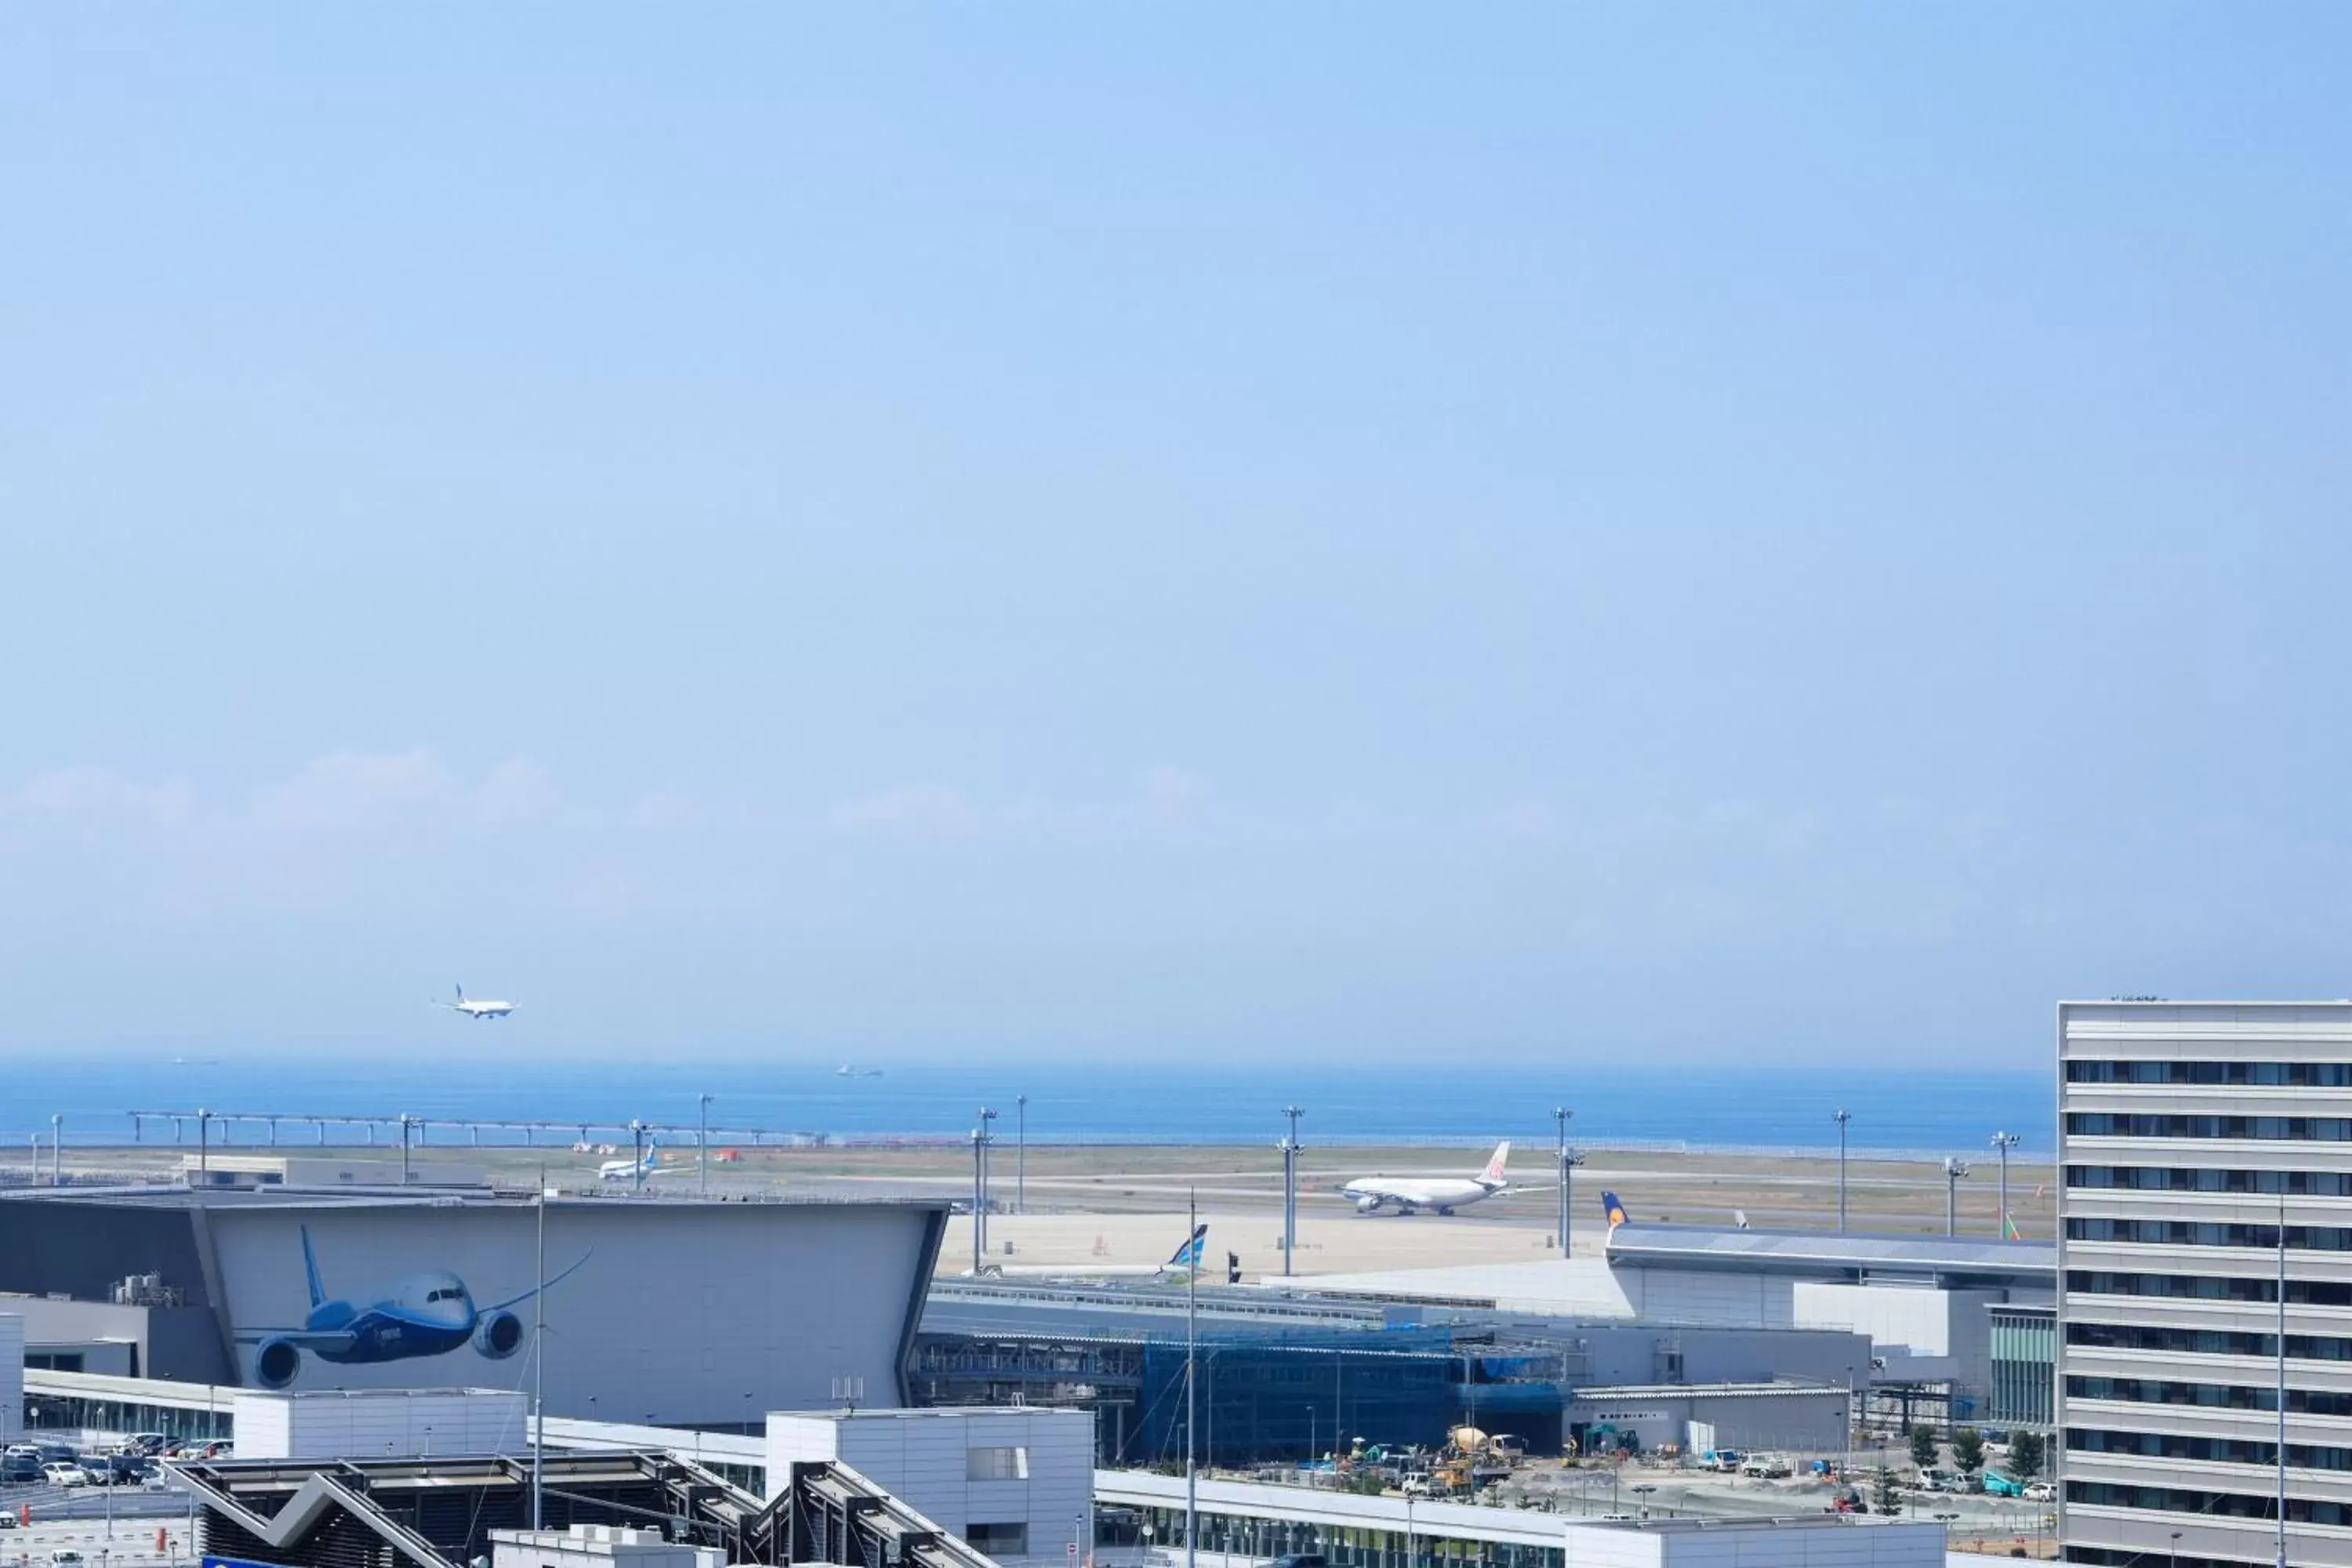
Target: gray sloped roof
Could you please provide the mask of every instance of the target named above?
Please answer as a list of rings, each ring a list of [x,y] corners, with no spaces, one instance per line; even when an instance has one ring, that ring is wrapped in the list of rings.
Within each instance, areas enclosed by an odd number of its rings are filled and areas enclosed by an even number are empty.
[[[1628,1222],[1616,1226],[1609,1237],[1608,1252],[1612,1265],[1730,1268],[1815,1275],[1831,1272],[1937,1274],[2012,1279],[2044,1286],[2054,1283],[2058,1250],[2054,1242],[1908,1235],[1897,1236],[1703,1227]]]

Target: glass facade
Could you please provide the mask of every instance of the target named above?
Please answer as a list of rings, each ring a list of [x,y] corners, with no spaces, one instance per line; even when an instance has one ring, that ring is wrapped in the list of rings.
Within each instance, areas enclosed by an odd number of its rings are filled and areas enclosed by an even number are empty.
[[[1390,1447],[1442,1443],[1449,1427],[1465,1422],[1518,1436],[1531,1454],[1559,1453],[1564,1400],[1559,1354],[1489,1354],[1454,1350],[1450,1328],[1402,1328],[1386,1330],[1297,1330],[1202,1334],[1199,1340],[1196,1436],[1202,1462],[1223,1465],[1302,1458],[1348,1446],[1357,1438]],[[911,1378],[919,1404],[1074,1405],[1097,1411],[1098,1459],[1112,1468],[1181,1461],[1186,1436],[1185,1347],[1180,1331],[1168,1338],[1113,1341],[928,1331],[919,1338]]]
[[[195,1440],[211,1441],[233,1438],[233,1409],[226,1404],[193,1408],[176,1405],[27,1391],[24,1422],[29,1431],[68,1433],[88,1430],[119,1433],[158,1433],[173,1441]]]
[[[1990,1369],[1988,1419],[1995,1425],[2049,1428],[2053,1419],[2056,1343],[2055,1309],[1998,1305],[1989,1308]]]
[[[1498,1542],[1454,1539],[1426,1531],[1414,1531],[1410,1542],[1403,1530],[1334,1526],[1219,1511],[1204,1507],[1198,1513],[1201,1531],[1198,1551],[1268,1559],[1290,1553],[1321,1553],[1334,1568],[1563,1568],[1563,1549]],[[1132,1510],[1150,1532],[1145,1542],[1160,1546],[1181,1546],[1185,1511],[1179,1506]],[[1098,1529],[1097,1547],[1134,1543],[1127,1540],[1106,1540]]]

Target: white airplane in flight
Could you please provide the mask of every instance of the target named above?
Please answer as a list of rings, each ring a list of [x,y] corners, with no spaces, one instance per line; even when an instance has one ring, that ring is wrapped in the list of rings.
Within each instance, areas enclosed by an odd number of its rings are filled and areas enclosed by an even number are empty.
[[[456,1002],[435,1002],[435,1005],[460,1013],[476,1019],[503,1018],[514,1011],[515,1004],[507,1001],[485,999],[467,999],[461,985],[456,986]]]
[[[1371,1175],[1349,1182],[1339,1190],[1362,1214],[1370,1215],[1391,1205],[1400,1215],[1408,1215],[1426,1207],[1443,1215],[1451,1215],[1455,1209],[1506,1193],[1549,1190],[1511,1184],[1505,1173],[1511,1143],[1505,1140],[1497,1147],[1481,1173],[1472,1177]]]

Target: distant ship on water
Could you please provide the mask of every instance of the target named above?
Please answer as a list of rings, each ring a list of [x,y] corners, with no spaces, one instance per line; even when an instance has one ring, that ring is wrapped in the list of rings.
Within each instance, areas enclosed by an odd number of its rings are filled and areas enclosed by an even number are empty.
[[[838,1068],[836,1076],[846,1078],[871,1079],[877,1079],[884,1076],[882,1069],[870,1068],[861,1068],[844,1063]]]

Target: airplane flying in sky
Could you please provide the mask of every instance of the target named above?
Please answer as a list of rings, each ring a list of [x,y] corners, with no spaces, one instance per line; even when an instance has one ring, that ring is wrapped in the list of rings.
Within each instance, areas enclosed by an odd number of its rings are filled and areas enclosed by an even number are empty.
[[[1402,1217],[1427,1208],[1447,1216],[1457,1209],[1506,1193],[1519,1193],[1551,1189],[1510,1184],[1505,1173],[1511,1144],[1507,1140],[1498,1145],[1482,1172],[1471,1177],[1371,1175],[1351,1181],[1339,1190],[1364,1215],[1375,1214],[1384,1207],[1392,1207]]]
[[[608,1182],[625,1182],[633,1180],[641,1173],[649,1177],[677,1173],[687,1167],[666,1167],[661,1164],[657,1140],[648,1139],[642,1159],[626,1158],[603,1162],[598,1168],[598,1179]]]
[[[486,999],[467,999],[460,984],[456,988],[456,1002],[435,1002],[435,1005],[463,1014],[477,1020],[502,1018],[514,1012],[515,1005],[508,1001]]]
[[[1155,1265],[1129,1264],[1064,1265],[1007,1265],[993,1271],[1005,1277],[1083,1279],[1113,1278],[1162,1279],[1182,1280],[1201,1267],[1208,1225],[1203,1221],[1195,1226],[1189,1239],[1181,1245],[1164,1262]]]
[[[297,1379],[304,1352],[334,1364],[370,1364],[446,1353],[469,1342],[486,1358],[502,1360],[514,1354],[526,1337],[522,1321],[511,1309],[531,1299],[536,1289],[486,1306],[478,1306],[461,1278],[446,1271],[422,1271],[403,1276],[365,1306],[327,1297],[308,1227],[299,1230],[310,1310],[302,1328],[256,1329],[236,1334],[239,1342],[252,1344],[255,1380],[269,1389],[286,1388]],[[584,1265],[585,1255],[540,1288],[551,1287]]]

